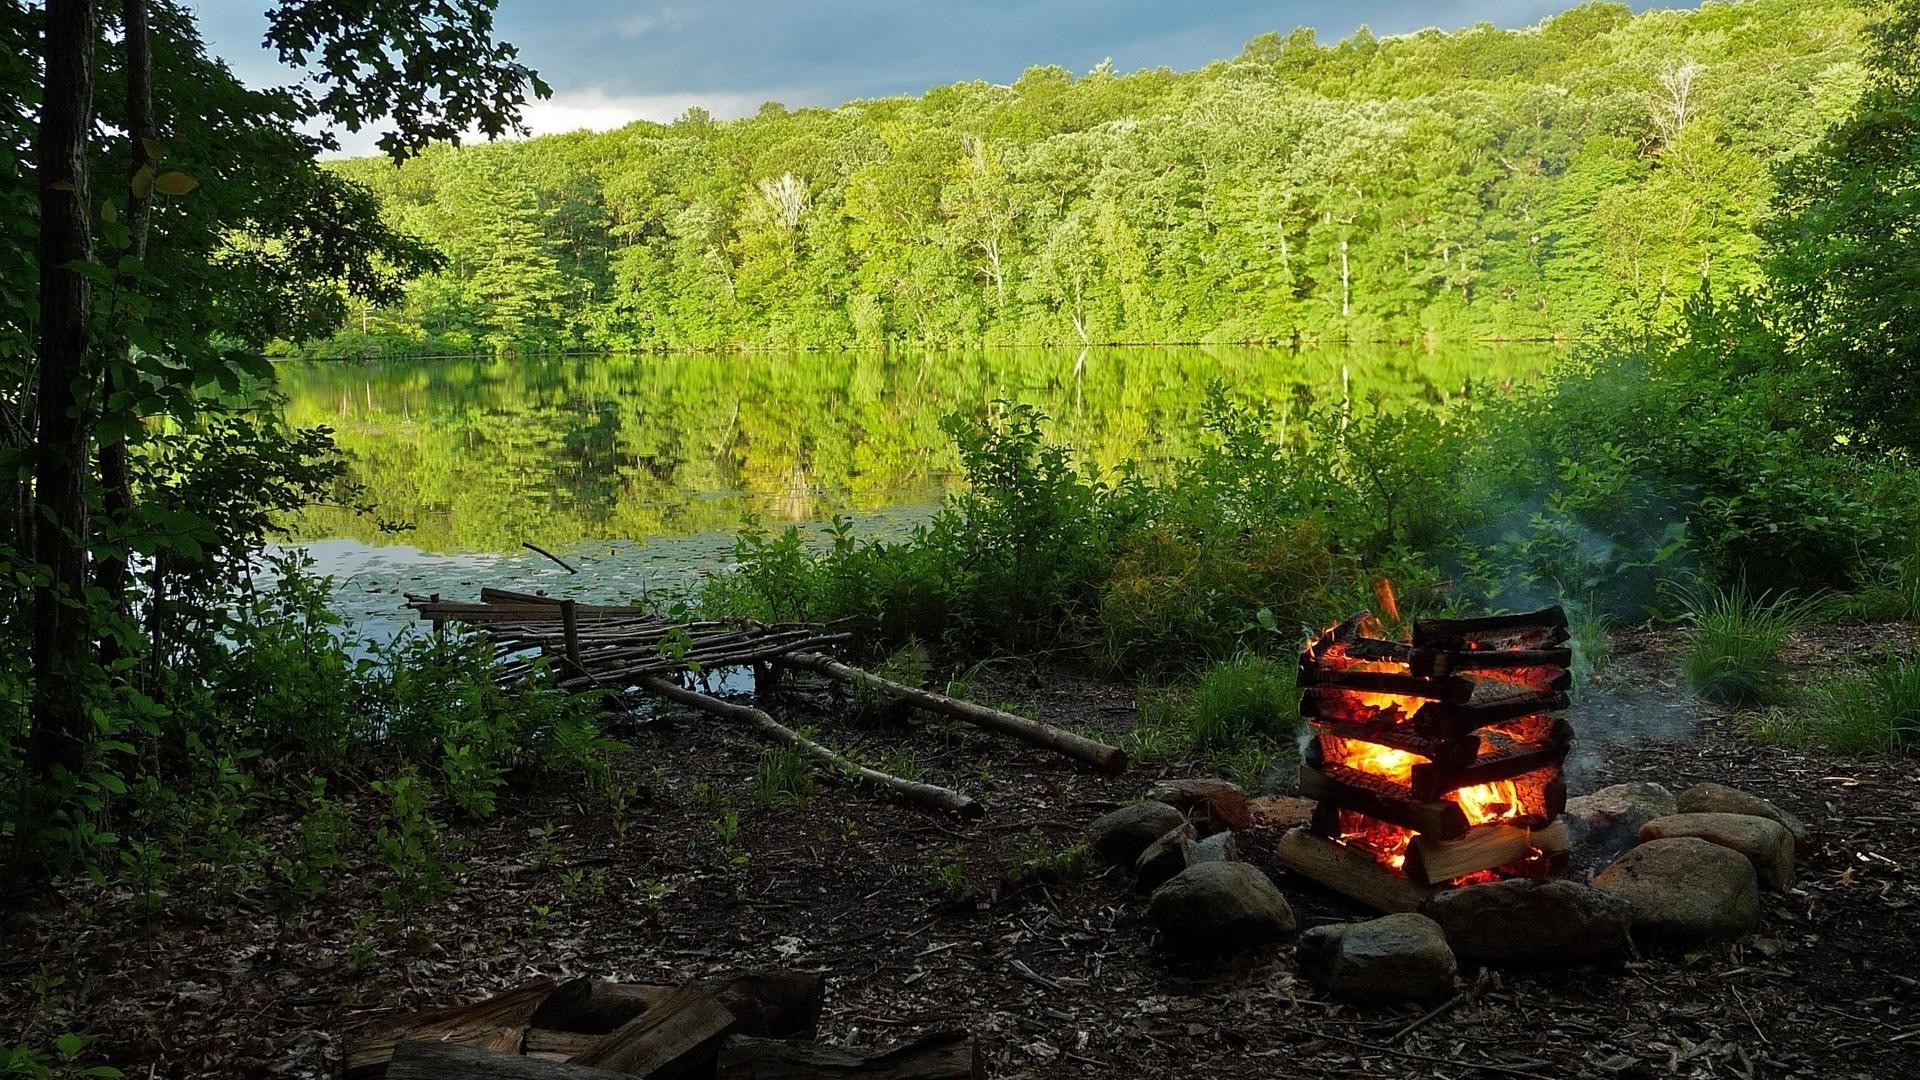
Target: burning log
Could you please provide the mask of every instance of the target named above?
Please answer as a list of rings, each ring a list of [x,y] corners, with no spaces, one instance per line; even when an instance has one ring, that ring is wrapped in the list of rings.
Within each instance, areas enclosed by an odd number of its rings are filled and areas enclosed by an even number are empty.
[[[1429,885],[1440,885],[1457,878],[1521,862],[1535,849],[1548,856],[1566,853],[1570,848],[1570,835],[1565,823],[1557,821],[1545,829],[1535,830],[1511,824],[1497,823],[1473,827],[1459,840],[1445,841],[1422,835],[1414,838],[1407,851],[1404,869],[1413,881]]]
[[[1337,804],[1413,831],[1446,839],[1462,837],[1470,827],[1465,813],[1458,804],[1444,801],[1416,802],[1389,782],[1367,773],[1337,765],[1326,765],[1324,771],[1302,766],[1300,792],[1302,796]]]
[[[1282,865],[1342,894],[1378,910],[1391,913],[1417,911],[1430,897],[1430,891],[1361,850],[1315,834],[1307,828],[1296,828],[1282,834],[1275,855]]]

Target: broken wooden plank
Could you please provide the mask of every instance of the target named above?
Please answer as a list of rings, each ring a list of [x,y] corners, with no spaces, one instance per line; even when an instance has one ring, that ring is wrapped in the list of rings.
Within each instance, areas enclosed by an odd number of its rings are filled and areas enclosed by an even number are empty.
[[[432,1040],[408,1040],[397,1045],[385,1073],[387,1080],[632,1080],[627,1074],[560,1063],[514,1053],[503,1053]]]
[[[693,987],[683,987],[603,1038],[593,1050],[575,1060],[577,1064],[645,1077],[677,1077],[693,1075],[709,1065],[726,1036],[739,1024],[733,1013],[713,997]]]
[[[719,1053],[715,1080],[833,1080],[844,1077],[856,1080],[985,1080],[984,1064],[977,1042],[963,1031],[938,1032],[885,1051],[869,1053],[809,1044],[736,1036],[728,1039]]]

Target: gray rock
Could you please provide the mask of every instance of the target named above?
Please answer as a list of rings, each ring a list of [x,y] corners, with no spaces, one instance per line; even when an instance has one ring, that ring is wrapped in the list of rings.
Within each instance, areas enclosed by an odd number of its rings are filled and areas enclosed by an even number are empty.
[[[1440,892],[1422,910],[1439,924],[1456,956],[1463,961],[1504,966],[1578,965],[1611,959],[1627,952],[1632,910],[1624,900],[1598,889],[1569,881],[1513,879]]]
[[[1742,854],[1695,836],[1651,840],[1627,852],[1594,878],[1594,886],[1626,902],[1633,912],[1632,928],[1635,934],[1660,942],[1691,944],[1737,936],[1755,930],[1759,923],[1758,880],[1752,865]]]
[[[1223,779],[1204,778],[1168,780],[1157,783],[1148,794],[1148,798],[1165,803],[1183,811],[1203,835],[1225,830],[1237,830],[1249,828],[1252,818],[1247,797],[1239,786]]]
[[[1111,812],[1095,820],[1089,828],[1088,842],[1094,851],[1108,861],[1120,866],[1131,868],[1145,849],[1167,833],[1185,823],[1185,817],[1180,811],[1166,804],[1154,801],[1143,801]]]
[[[1174,944],[1193,951],[1215,953],[1231,951],[1289,934],[1297,927],[1295,915],[1285,898],[1261,870],[1245,862],[1210,862],[1190,866],[1154,891],[1148,906],[1149,919]]]
[[[1238,861],[1239,857],[1237,842],[1232,832],[1219,832],[1200,840],[1194,846],[1189,855],[1189,863],[1212,862],[1231,862]]]
[[[1568,825],[1576,863],[1589,868],[1604,864],[1637,842],[1639,828],[1650,820],[1677,812],[1676,798],[1665,786],[1651,782],[1633,782],[1613,785],[1567,801],[1564,818]]]
[[[1803,854],[1811,849],[1811,833],[1802,820],[1758,795],[1717,783],[1703,783],[1690,788],[1678,795],[1676,809],[1677,813],[1732,813],[1767,818],[1785,827],[1793,837],[1796,849]]]
[[[1135,863],[1136,887],[1139,892],[1150,892],[1179,873],[1187,867],[1196,836],[1195,828],[1191,823],[1182,822],[1148,847]]]
[[[1642,841],[1679,837],[1697,837],[1738,852],[1752,863],[1761,887],[1774,891],[1782,891],[1792,882],[1794,874],[1794,845],[1791,833],[1782,825],[1768,818],[1735,813],[1682,813],[1655,819],[1642,826],[1639,834]]]
[[[1386,1002],[1435,999],[1451,992],[1457,961],[1438,922],[1418,913],[1400,913],[1365,922],[1314,927],[1302,935],[1297,952],[1302,972],[1317,985],[1338,997],[1364,1002]]]

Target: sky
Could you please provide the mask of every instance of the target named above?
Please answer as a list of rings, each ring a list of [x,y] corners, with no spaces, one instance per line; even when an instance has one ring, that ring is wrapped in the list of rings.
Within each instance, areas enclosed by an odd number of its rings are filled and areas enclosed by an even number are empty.
[[[1311,26],[1330,44],[1364,24],[1383,37],[1433,26],[1452,29],[1487,21],[1505,27],[1530,26],[1577,0],[1054,0],[954,0],[942,3],[891,0],[708,0],[698,3],[620,3],[609,0],[500,0],[496,29],[553,88],[552,99],[531,104],[525,117],[533,133],[614,128],[640,118],[667,122],[697,104],[722,119],[748,115],[769,99],[796,107],[923,91],[932,86],[977,79],[1008,84],[1029,66],[1054,64],[1083,73],[1109,57],[1120,71],[1165,66],[1182,71],[1237,54],[1245,41],[1266,31]],[[196,9],[211,49],[253,85],[278,85],[294,79],[261,44],[268,0],[201,0]],[[374,131],[339,136],[348,152],[372,152]]]

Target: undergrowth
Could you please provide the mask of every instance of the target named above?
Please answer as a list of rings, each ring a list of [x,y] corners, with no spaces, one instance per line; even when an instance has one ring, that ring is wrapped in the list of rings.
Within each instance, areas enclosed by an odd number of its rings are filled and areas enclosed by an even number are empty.
[[[1708,701],[1739,706],[1771,705],[1783,701],[1792,690],[1779,652],[1791,635],[1807,627],[1820,611],[1821,598],[1753,593],[1744,581],[1727,588],[1696,589],[1686,595],[1687,646],[1681,666],[1690,688]]]

